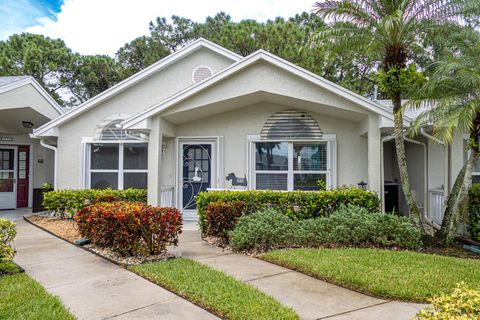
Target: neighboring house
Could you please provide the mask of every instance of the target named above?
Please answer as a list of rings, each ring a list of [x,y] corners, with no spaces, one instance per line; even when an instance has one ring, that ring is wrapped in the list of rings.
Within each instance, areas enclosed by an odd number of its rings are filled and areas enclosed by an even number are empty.
[[[62,114],[62,109],[32,77],[20,76],[0,77],[0,209],[9,209],[27,207],[32,206],[32,194],[33,188],[40,188],[44,182],[54,183],[54,152],[40,146],[40,140],[30,138],[29,134],[34,126],[39,127]]]
[[[195,194],[208,188],[232,188],[232,179],[226,180],[227,175],[234,173],[237,178],[246,178],[249,189],[316,190],[318,180],[325,180],[327,187],[356,185],[365,180],[369,189],[384,194],[384,209],[404,212],[406,207],[401,195],[392,139],[393,115],[389,106],[365,98],[267,52],[260,50],[246,57],[242,57],[202,38],[185,47],[35,130],[33,136],[40,139],[49,139],[57,150],[56,189],[148,187],[148,202],[154,205],[174,206],[180,209],[186,219],[195,218]],[[417,202],[431,218],[443,205],[437,203],[452,183],[464,160],[463,137],[458,137],[452,146],[446,148],[436,144],[426,133],[417,140],[409,140],[406,144],[412,186]],[[413,120],[406,114],[405,125]]]

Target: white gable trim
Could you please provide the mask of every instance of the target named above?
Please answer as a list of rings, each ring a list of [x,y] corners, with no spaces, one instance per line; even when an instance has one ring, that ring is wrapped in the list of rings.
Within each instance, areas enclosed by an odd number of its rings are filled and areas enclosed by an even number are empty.
[[[34,130],[33,134],[38,137],[41,136],[53,127],[59,126],[64,123],[104,101],[134,85],[143,79],[148,77],[165,68],[180,59],[203,47],[207,48],[232,60],[233,61],[237,61],[241,59],[241,56],[224,48],[205,39],[201,38],[173,53],[115,85],[59,117]]]
[[[317,75],[276,56],[263,50],[259,50],[254,53],[235,63],[207,79],[182,91],[158,104],[156,104],[142,112],[133,116],[122,123],[125,128],[131,128],[137,123],[142,121],[158,113],[166,110],[185,99],[207,88],[258,61],[263,60],[300,77],[332,92],[369,110],[389,119],[393,120],[392,110],[384,106],[374,102]]]
[[[33,77],[26,77],[26,78],[0,87],[0,94],[19,88],[26,85],[32,85],[38,92],[41,96],[47,100],[47,101],[52,107],[55,110],[61,115],[65,112],[64,110],[48,93]]]

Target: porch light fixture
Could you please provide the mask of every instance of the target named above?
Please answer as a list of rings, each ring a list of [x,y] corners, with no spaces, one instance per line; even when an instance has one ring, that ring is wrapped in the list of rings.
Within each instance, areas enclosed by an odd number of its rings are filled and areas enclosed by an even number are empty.
[[[32,122],[28,121],[22,121],[22,126],[27,129],[29,129],[33,128],[34,124]]]
[[[362,181],[357,184],[360,189],[364,190],[368,189],[367,188],[368,183],[363,181],[364,180],[360,180]]]

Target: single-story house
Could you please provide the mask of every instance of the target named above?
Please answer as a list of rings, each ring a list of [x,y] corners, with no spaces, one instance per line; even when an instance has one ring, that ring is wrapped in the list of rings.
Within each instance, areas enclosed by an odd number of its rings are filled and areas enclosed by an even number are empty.
[[[313,190],[318,188],[318,181],[322,179],[328,188],[365,182],[367,188],[381,194],[384,209],[405,212],[406,208],[399,185],[399,177],[392,138],[393,118],[391,106],[381,101],[372,101],[263,50],[243,57],[204,39],[199,39],[71,110],[36,128],[31,136],[55,151],[55,189],[108,188],[124,189],[131,187],[148,188],[148,200],[151,205],[174,206],[181,210],[185,219],[195,219],[195,194],[210,188],[235,188],[289,190]],[[440,145],[428,133],[428,128],[416,139],[407,139],[406,146],[412,188],[417,202],[429,219],[439,222],[443,201],[465,159],[463,136],[458,135],[451,146]],[[407,112],[404,120],[407,127],[415,115]]]
[[[33,127],[39,127],[63,114],[63,109],[55,101],[32,77],[22,76],[13,76],[11,77],[0,77],[0,209],[7,209],[27,207],[32,207],[32,200],[33,188],[40,188],[44,182],[52,182],[54,178],[54,151],[41,146],[41,140],[29,138]]]

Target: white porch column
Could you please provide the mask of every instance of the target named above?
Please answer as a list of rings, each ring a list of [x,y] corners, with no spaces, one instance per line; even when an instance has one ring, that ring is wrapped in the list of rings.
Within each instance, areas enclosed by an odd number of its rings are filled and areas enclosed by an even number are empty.
[[[148,184],[147,182],[148,190],[148,204],[156,206],[160,205],[161,176],[160,178],[162,155],[162,133],[160,125],[160,121],[158,117],[153,117],[155,118],[151,118],[149,139],[148,148]]]
[[[381,192],[381,187],[382,183],[381,178],[381,160],[382,158],[380,153],[382,149],[381,146],[381,133],[379,127],[379,115],[369,115],[368,120],[368,185],[368,189],[372,191]]]

